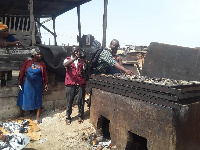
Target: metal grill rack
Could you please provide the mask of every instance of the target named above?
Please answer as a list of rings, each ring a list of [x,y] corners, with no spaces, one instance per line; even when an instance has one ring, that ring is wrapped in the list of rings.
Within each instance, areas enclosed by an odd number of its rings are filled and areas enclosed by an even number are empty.
[[[90,80],[89,82],[90,87],[99,89],[124,96],[125,96],[137,99],[151,102],[156,103],[170,107],[175,108],[179,108],[179,105],[176,104],[187,101],[189,102],[191,98],[194,99],[199,97],[200,95],[200,82],[194,81],[190,81],[176,80],[161,78],[150,78],[143,76],[131,76],[123,74],[117,74],[113,75],[92,75]]]

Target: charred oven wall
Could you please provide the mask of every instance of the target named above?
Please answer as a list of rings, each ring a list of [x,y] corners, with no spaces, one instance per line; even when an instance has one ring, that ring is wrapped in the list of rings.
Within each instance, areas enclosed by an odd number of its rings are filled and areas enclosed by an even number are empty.
[[[184,105],[176,104],[181,106],[179,110],[173,108],[167,107],[152,103],[131,98],[126,97],[116,94],[93,88],[90,118],[91,123],[92,123],[96,129],[99,116],[103,116],[110,121],[109,129],[112,142],[113,145],[117,145],[117,149],[125,149],[127,144],[128,136],[128,131],[143,137],[147,139],[147,144],[148,150],[181,150],[185,149],[190,150],[198,149],[200,146],[199,142],[200,138],[200,128],[199,130],[200,122],[200,103],[196,103],[188,105]]]

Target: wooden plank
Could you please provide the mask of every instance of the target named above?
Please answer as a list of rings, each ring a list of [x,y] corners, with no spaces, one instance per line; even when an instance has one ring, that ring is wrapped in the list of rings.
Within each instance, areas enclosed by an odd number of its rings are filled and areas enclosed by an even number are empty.
[[[11,18],[10,16],[9,25],[9,33],[11,29]]]
[[[27,18],[26,29],[26,33],[28,31],[29,19],[30,18]]]
[[[15,26],[16,22],[16,17],[14,17],[14,33],[16,29],[16,24]]]
[[[24,26],[25,18],[23,16],[22,28],[22,33],[24,30]]]
[[[7,17],[5,17],[4,25],[5,24],[7,24]]]
[[[19,31],[19,29],[21,21],[21,16],[18,21],[18,24],[17,31]]]

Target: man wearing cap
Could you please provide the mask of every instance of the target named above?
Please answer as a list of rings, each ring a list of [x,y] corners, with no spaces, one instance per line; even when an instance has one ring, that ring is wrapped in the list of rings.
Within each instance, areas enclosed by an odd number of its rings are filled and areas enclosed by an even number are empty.
[[[0,48],[9,47],[11,47],[16,46],[21,44],[17,38],[15,38],[11,33],[10,35],[8,31],[8,27],[7,25],[2,23],[1,21],[0,24]]]
[[[103,50],[100,54],[98,60],[98,66],[96,67],[95,74],[102,74],[106,72],[106,71],[109,67],[113,67],[129,75],[133,75],[133,72],[132,71],[127,69],[121,65],[116,61],[113,59],[112,52],[116,52],[118,49],[119,45],[119,41],[117,39],[113,39],[110,44],[110,48],[107,48],[103,49]]]

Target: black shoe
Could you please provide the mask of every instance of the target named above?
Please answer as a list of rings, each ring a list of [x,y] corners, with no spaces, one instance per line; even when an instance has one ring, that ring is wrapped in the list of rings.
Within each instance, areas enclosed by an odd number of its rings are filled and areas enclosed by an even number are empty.
[[[78,118],[78,122],[79,124],[83,123],[84,120],[80,117]]]
[[[66,124],[69,125],[71,124],[71,120],[70,119],[66,119]]]

